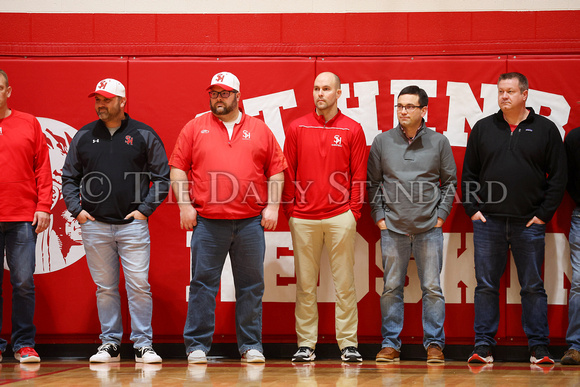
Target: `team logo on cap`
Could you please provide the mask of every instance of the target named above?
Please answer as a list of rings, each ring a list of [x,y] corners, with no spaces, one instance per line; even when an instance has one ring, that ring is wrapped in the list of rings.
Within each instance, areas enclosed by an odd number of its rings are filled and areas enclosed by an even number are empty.
[[[225,76],[224,75],[220,73],[221,74],[217,74],[216,77],[216,82],[221,82],[223,81]]]
[[[100,82],[98,86],[99,89],[105,89],[107,84],[107,81],[104,80]]]

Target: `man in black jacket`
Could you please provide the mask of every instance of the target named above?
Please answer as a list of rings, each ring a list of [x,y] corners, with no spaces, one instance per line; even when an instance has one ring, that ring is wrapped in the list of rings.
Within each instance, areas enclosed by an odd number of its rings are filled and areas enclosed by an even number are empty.
[[[567,134],[565,141],[565,145],[567,157],[568,171],[568,182],[567,189],[571,197],[576,204],[576,208],[572,212],[569,236],[570,256],[572,271],[572,275],[568,307],[569,323],[566,336],[566,341],[569,346],[569,348],[561,359],[561,364],[568,365],[580,365],[580,127],[574,129]]]
[[[97,306],[102,332],[100,336],[102,343],[97,353],[90,358],[90,362],[111,362],[120,360],[120,346],[123,333],[118,285],[121,264],[125,277],[132,331],[130,338],[134,343],[135,361],[146,363],[158,363],[162,361],[152,348],[152,300],[148,278],[150,255],[150,240],[148,226],[148,218],[169,193],[169,172],[168,161],[162,141],[152,128],[131,118],[123,111],[126,103],[125,88],[122,83],[114,79],[104,79],[98,83],[94,92],[88,95],[95,98],[95,108],[99,119],[81,128],[73,138],[63,169],[63,195],[68,209],[81,225],[83,241],[89,270],[97,288]]]
[[[462,179],[462,200],[466,212],[473,222],[475,271],[477,282],[474,299],[475,315],[475,348],[468,362],[493,363],[492,351],[499,322],[499,284],[506,266],[509,247],[513,255],[521,287],[522,325],[528,340],[531,363],[554,363],[548,349],[547,297],[541,275],[544,261],[545,225],[552,217],[562,199],[566,185],[566,161],[562,139],[555,124],[525,106],[528,95],[528,82],[526,77],[519,73],[507,73],[500,76],[498,82],[498,102],[500,111],[477,122],[471,131],[464,160]]]

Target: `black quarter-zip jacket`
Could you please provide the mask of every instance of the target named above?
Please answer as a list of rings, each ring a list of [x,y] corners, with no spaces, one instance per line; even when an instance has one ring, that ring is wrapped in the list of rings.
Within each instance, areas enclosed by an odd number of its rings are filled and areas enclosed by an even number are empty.
[[[550,220],[561,202],[566,187],[567,175],[565,151],[561,136],[555,124],[547,118],[536,114],[532,108],[527,108],[529,112],[528,117],[512,132],[501,111],[480,120],[474,125],[469,138],[463,164],[462,181],[462,201],[467,214],[471,218],[478,210],[484,214],[517,218],[528,220],[536,216],[546,223]]]
[[[167,195],[169,190],[169,165],[164,146],[160,138],[152,128],[145,124],[132,119],[126,114],[121,126],[112,136],[103,121],[97,120],[86,125],[77,132],[72,141],[63,168],[63,196],[68,209],[75,218],[84,209],[98,221],[114,224],[130,223],[133,219],[124,220],[125,216],[136,209],[148,218]]]

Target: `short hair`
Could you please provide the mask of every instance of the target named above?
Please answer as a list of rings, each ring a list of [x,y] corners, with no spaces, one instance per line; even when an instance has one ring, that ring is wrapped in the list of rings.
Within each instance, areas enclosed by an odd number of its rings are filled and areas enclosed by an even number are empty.
[[[518,80],[519,84],[520,92],[523,92],[529,89],[529,84],[527,78],[522,74],[518,72],[510,72],[508,73],[504,73],[500,75],[498,79],[498,83],[503,80],[514,79],[514,78]]]
[[[4,77],[6,81],[6,86],[8,87],[9,85],[8,76],[6,72],[4,70],[0,69],[0,75]]]
[[[401,90],[398,96],[399,97],[402,95],[417,95],[419,98],[419,105],[422,107],[428,106],[428,96],[424,89],[421,88],[415,85],[411,85],[406,87]]]

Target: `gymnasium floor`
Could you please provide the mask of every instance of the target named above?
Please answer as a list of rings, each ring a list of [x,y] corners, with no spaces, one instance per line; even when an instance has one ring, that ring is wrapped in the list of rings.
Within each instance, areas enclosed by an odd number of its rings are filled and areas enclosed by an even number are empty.
[[[160,364],[137,364],[132,360],[123,360],[119,363],[89,364],[87,360],[47,360],[34,364],[21,364],[10,358],[5,358],[0,365],[0,385],[31,386],[217,386],[397,386],[405,385],[454,386],[556,386],[560,387],[580,386],[580,366],[563,366],[558,363],[552,366],[538,366],[523,362],[497,362],[492,365],[472,366],[463,361],[449,361],[441,365],[428,365],[423,361],[402,361],[398,363],[377,363],[366,359],[362,364],[342,363],[338,360],[323,360],[312,363],[292,363],[287,360],[269,360],[264,364],[245,364],[236,359],[214,358],[210,357],[207,365],[188,365],[184,359],[169,359]]]

